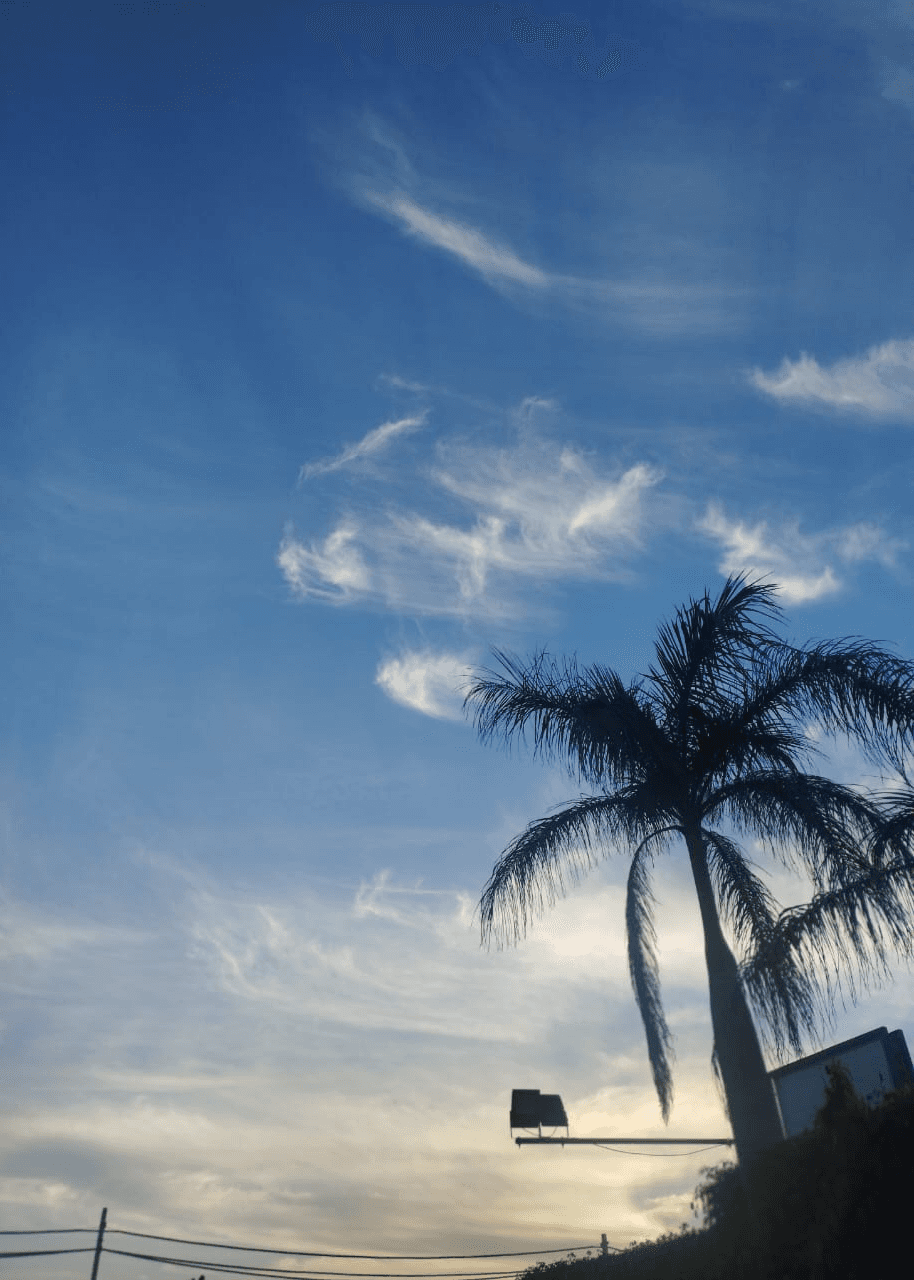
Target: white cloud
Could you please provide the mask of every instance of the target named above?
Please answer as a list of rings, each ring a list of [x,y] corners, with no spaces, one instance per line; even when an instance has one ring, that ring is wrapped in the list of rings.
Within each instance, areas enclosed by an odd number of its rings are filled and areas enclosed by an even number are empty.
[[[908,544],[888,537],[877,526],[864,522],[810,535],[802,534],[797,520],[785,523],[780,530],[770,531],[767,522],[759,521],[754,524],[728,519],[720,504],[712,502],[696,526],[723,545],[726,551],[718,569],[723,573],[745,572],[775,580],[786,603],[803,603],[834,594],[842,587],[829,558],[851,563],[875,561],[889,568],[896,563],[897,552]]]
[[[502,278],[533,287],[543,288],[549,284],[549,276],[539,269],[521,260],[512,250],[495,242],[476,229],[446,218],[433,214],[402,193],[380,194],[376,192],[367,192],[365,198],[371,203],[397,218],[405,230],[428,243],[453,254],[488,278]]]
[[[345,447],[341,453],[332,458],[321,460],[301,466],[299,479],[302,480],[336,471],[350,463],[369,455],[379,452],[398,436],[413,432],[423,425],[427,416],[426,412],[385,423],[367,433],[358,443]]]
[[[877,416],[914,421],[914,340],[895,340],[870,348],[863,356],[849,357],[824,368],[812,357],[803,352],[797,361],[784,359],[779,369],[771,375],[757,369],[750,374],[750,380],[759,390],[779,400],[816,404]]]
[[[311,596],[327,600],[346,601],[371,589],[371,576],[356,542],[360,532],[358,526],[344,521],[327,537],[321,547],[307,548],[293,537],[287,529],[276,560],[293,590],[302,597]]]
[[[322,545],[306,547],[288,531],[277,560],[295,594],[343,603],[371,599],[406,612],[444,616],[512,616],[517,610],[516,594],[519,587],[535,583],[539,594],[550,584],[571,580],[617,580],[626,576],[624,557],[640,548],[647,492],[659,483],[662,473],[645,464],[635,464],[621,474],[604,475],[585,454],[538,439],[525,429],[516,447],[502,450],[456,445],[437,447],[438,464],[428,477],[440,494],[458,498],[468,510],[468,520],[458,525],[415,511],[392,511],[357,522],[343,519]],[[653,526],[663,522],[655,511]]]
[[[375,681],[392,700],[433,717],[458,720],[463,718],[463,696],[462,687],[468,676],[469,666],[467,658],[458,654],[409,651],[379,664]]]

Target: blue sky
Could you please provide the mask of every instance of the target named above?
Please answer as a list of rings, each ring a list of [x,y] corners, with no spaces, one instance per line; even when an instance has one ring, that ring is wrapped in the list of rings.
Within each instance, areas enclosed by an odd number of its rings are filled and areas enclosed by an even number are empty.
[[[680,1225],[707,1153],[686,1158],[513,1148],[506,1127],[512,1087],[562,1092],[576,1133],[663,1132],[624,958],[622,859],[609,860],[511,951],[481,951],[473,909],[498,853],[526,823],[577,791],[561,771],[479,745],[460,708],[460,682],[498,646],[526,655],[541,646],[616,666],[626,679],[647,668],[656,625],[689,597],[741,570],[779,582],[790,639],[860,634],[913,656],[912,561],[914,16],[911,2],[654,0],[573,9],[269,3],[2,4],[2,132],[0,379],[4,695],[0,757],[4,1087],[0,1227],[91,1225],[107,1203],[112,1226],[350,1253],[468,1253],[644,1239]],[[710,1070],[710,1027],[697,914],[681,861],[672,856],[657,882],[662,981],[679,1054],[670,1134],[727,1132]],[[913,1033],[908,971],[846,1010],[831,1040],[886,1024]],[[855,752],[836,743],[831,772],[854,783],[874,779]],[[778,871],[770,882],[786,905],[806,892]],[[40,1269],[62,1280],[85,1273],[79,1258]]]

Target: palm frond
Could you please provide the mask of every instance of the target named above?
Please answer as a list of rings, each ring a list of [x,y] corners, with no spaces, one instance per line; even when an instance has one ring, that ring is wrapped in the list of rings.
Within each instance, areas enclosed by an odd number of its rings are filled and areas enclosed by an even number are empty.
[[[651,841],[650,836],[637,849],[632,859],[627,882],[626,910],[627,943],[630,974],[636,1000],[646,1034],[649,1060],[664,1122],[668,1122],[673,1096],[673,1085],[671,1063],[674,1056],[672,1038],[664,1013],[661,996],[655,932],[652,909],[653,901],[648,872],[649,849]]]
[[[767,939],[774,924],[778,905],[765,884],[753,871],[745,854],[736,843],[720,833],[703,829],[702,836],[709,851],[709,867],[722,917],[733,929],[737,942],[742,946],[756,947]]]
[[[771,963],[754,971],[751,985],[744,980],[745,989],[756,1012],[761,1018],[766,1037],[781,1057],[788,1046],[798,1053],[803,1049],[803,1033],[817,1035],[828,1002],[813,976],[797,965],[789,954],[775,958],[771,951]],[[732,841],[718,832],[703,830],[702,835],[710,854],[709,866],[722,915],[733,928],[738,942],[751,953],[757,953],[770,946],[776,925],[778,905],[765,884],[754,872],[744,852]]]
[[[847,638],[798,648],[785,645],[768,656],[770,675],[769,705],[789,713],[794,722],[803,717],[817,721],[827,733],[854,739],[872,763],[903,769],[906,752],[914,745],[914,663],[897,657],[879,644]]]
[[[662,765],[671,770],[676,766],[665,737],[654,719],[650,702],[637,683],[627,689],[616,672],[601,666],[580,669],[573,658],[560,666],[543,651],[526,664],[496,649],[495,654],[504,672],[483,671],[478,674],[465,697],[465,707],[474,707],[474,725],[483,742],[502,741],[507,745],[517,736],[524,740],[530,729],[534,754],[566,763],[571,773],[595,786],[623,785],[633,777]]]
[[[576,883],[597,864],[600,856],[610,852],[613,840],[631,846],[648,834],[638,814],[632,812],[625,792],[610,796],[586,797],[528,826],[503,852],[485,887],[479,903],[482,940],[485,945],[494,937],[501,944],[517,940],[524,935],[530,922],[565,893],[568,885]]]
[[[885,816],[875,803],[846,786],[816,775],[775,771],[757,771],[724,784],[714,791],[705,805],[706,822],[726,813],[740,832],[750,832],[758,836],[788,865],[809,871],[818,889],[833,888],[857,878],[867,863],[866,851],[884,828]]]
[[[876,797],[885,815],[885,826],[873,841],[870,851],[871,858],[876,865],[883,865],[887,858],[901,861],[914,859],[914,789],[909,788],[886,792]]]
[[[690,765],[693,776],[702,778],[706,783],[719,783],[756,771],[798,772],[800,757],[815,753],[815,749],[805,735],[781,725],[746,723],[742,717],[733,714],[711,717],[692,709],[693,733],[690,745]]]
[[[746,660],[758,650],[779,642],[773,630],[765,623],[755,619],[779,617],[781,611],[776,602],[776,586],[758,581],[749,583],[745,574],[728,578],[716,601],[712,601],[706,591],[701,600],[691,599],[688,605],[677,610],[675,620],[661,625],[655,645],[657,664],[649,669],[650,678],[663,694],[666,705],[671,711],[682,710],[691,703],[724,696],[733,681],[739,681],[745,669]]]
[[[743,978],[749,990],[755,990],[767,971],[787,964],[815,975],[832,1011],[835,999],[846,980],[851,998],[856,998],[858,980],[865,988],[879,983],[889,976],[891,951],[908,960],[914,958],[914,937],[910,928],[914,906],[914,861],[903,857],[881,866],[871,865],[851,882],[818,894],[808,904],[788,909],[779,916],[770,938],[743,967]]]

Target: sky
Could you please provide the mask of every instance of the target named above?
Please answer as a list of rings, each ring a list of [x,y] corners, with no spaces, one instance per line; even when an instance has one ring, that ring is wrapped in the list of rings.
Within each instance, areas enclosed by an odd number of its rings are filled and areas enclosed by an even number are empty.
[[[3,1121],[0,1127],[0,1230],[93,1227],[105,1205],[112,1229],[336,1254],[471,1255],[621,1245],[680,1228],[702,1170],[728,1151],[516,1148],[507,1129],[512,1088],[561,1093],[574,1136],[726,1136],[729,1130],[711,1068],[711,1032],[698,912],[681,849],[657,864],[660,979],[677,1050],[672,1120],[663,1128],[624,956],[625,858],[613,852],[512,949],[482,948],[476,902],[501,851],[526,824],[581,790],[561,768],[481,744],[460,703],[468,672],[492,664],[493,647],[528,657],[539,648],[615,667],[627,682],[649,667],[657,625],[738,571],[777,582],[788,640],[860,635],[914,658],[911,492],[914,415],[914,5],[908,0],[642,0],[558,7],[306,4],[291,0],[110,4],[2,1],[0,49],[0,424],[3,715],[0,719]],[[899,965],[893,982],[840,1009],[825,1045],[885,1025],[914,1040],[910,971]],[[8,1261],[9,1275],[83,1278],[88,1254]],[[861,786],[876,780],[854,748],[838,741],[822,771]],[[188,1270],[105,1255],[99,1276],[188,1275]],[[784,906],[809,892],[749,844]],[[520,1260],[398,1265],[407,1272],[527,1265]]]

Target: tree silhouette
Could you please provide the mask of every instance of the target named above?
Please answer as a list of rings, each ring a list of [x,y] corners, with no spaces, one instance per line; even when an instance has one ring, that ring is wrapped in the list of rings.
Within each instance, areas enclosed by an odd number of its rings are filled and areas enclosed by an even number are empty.
[[[559,760],[593,792],[533,823],[506,847],[479,901],[483,942],[518,940],[534,915],[618,847],[630,856],[626,905],[629,968],[664,1121],[672,1105],[672,1041],[662,1006],[652,908],[651,876],[656,859],[675,842],[685,843],[703,925],[716,1064],[722,1081],[739,1160],[744,1166],[782,1137],[774,1095],[749,1007],[750,1000],[779,1054],[788,1046],[800,1053],[804,1033],[816,1034],[831,1006],[849,942],[860,959],[864,978],[885,959],[885,938],[908,947],[904,922],[914,899],[914,859],[908,855],[903,826],[873,797],[801,768],[819,752],[805,728],[811,722],[856,741],[870,761],[901,770],[914,725],[914,666],[875,644],[849,638],[796,648],[776,635],[769,622],[781,617],[774,586],[739,576],[728,579],[717,599],[692,599],[657,633],[655,666],[627,686],[612,668],[555,661],[542,651],[526,663],[495,650],[501,670],[478,672],[465,699],[482,742],[532,737],[534,755]],[[809,873],[816,895],[805,910],[783,913],[741,846],[717,828],[727,818],[737,835],[752,834],[785,864]],[[721,927],[726,922],[748,959],[741,971]]]

